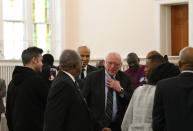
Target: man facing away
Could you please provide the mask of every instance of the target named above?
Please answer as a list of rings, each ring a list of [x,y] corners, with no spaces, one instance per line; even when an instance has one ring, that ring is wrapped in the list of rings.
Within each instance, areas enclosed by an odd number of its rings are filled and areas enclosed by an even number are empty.
[[[155,94],[153,110],[153,131],[192,131],[193,129],[193,123],[192,125],[193,117],[193,48],[191,47],[185,47],[180,51],[179,58],[179,67],[181,71],[181,73],[176,77],[171,78],[163,80],[159,82],[158,82]]]
[[[91,115],[85,100],[81,95],[79,91],[78,86],[75,80],[75,77],[79,75],[81,70],[81,62],[80,57],[75,51],[71,50],[64,50],[60,57],[59,63],[60,65],[60,70],[53,82],[48,96],[48,102],[45,113],[45,130],[43,131],[93,131],[94,124],[94,120]]]
[[[120,70],[122,62],[121,63],[121,58],[119,54],[115,52],[112,52],[108,53],[105,59],[105,69],[98,70],[89,74],[86,79],[85,81],[85,85],[83,90],[83,94],[85,97],[89,107],[95,116],[97,120],[101,127],[102,128],[106,127],[111,128],[112,131],[120,131],[121,122],[132,94],[132,90],[130,86],[129,76]]]
[[[43,50],[39,48],[35,47],[28,47],[30,48],[26,49],[22,52],[22,61],[24,66],[16,66],[13,72],[12,79],[8,87],[7,99],[6,104],[6,115],[9,131],[43,131],[43,127],[44,111],[46,104],[47,96],[48,92],[48,88],[45,84],[41,76],[37,73],[42,71],[42,55]]]

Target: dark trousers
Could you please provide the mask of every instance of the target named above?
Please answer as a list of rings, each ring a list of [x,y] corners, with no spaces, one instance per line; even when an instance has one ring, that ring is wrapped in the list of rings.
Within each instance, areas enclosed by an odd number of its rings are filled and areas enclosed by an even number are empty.
[[[112,122],[109,127],[112,131],[121,131],[121,123],[119,122]]]

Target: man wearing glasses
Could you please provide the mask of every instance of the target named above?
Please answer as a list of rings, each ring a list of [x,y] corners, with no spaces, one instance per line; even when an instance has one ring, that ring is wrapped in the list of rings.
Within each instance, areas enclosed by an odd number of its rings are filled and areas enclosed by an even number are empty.
[[[101,129],[105,127],[109,128],[113,131],[121,131],[121,130],[120,126],[127,106],[130,100],[132,94],[132,90],[130,86],[129,76],[124,73],[124,72],[120,71],[120,69],[122,65],[121,58],[119,54],[115,52],[111,52],[109,53],[108,53],[105,59],[105,65],[104,63],[105,68],[91,73],[89,74],[88,75],[85,81],[85,85],[83,90],[83,94],[91,110],[92,111],[101,127]]]

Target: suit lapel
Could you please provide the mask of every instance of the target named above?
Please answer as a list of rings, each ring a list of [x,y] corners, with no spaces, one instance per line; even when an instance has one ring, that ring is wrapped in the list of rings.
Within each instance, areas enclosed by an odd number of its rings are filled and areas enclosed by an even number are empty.
[[[77,85],[73,82],[74,86],[74,90],[77,95],[81,100],[84,105],[86,105],[86,107],[88,107],[85,99],[82,95],[78,89]]]
[[[80,91],[79,91],[77,86],[74,81],[70,78],[71,77],[66,74],[67,73],[61,72],[63,73],[63,77],[66,76],[66,80],[67,78],[69,82],[70,81],[72,83],[74,92],[76,95],[82,102],[84,106],[84,108],[85,106],[87,110],[88,108],[86,101],[82,95],[81,95]],[[62,75],[62,74],[61,73],[61,75]]]
[[[87,65],[87,74],[91,72],[90,67],[91,66]]]

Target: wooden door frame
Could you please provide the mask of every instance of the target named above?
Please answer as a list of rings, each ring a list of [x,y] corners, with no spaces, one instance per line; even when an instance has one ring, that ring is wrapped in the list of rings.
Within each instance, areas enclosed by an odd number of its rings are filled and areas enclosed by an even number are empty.
[[[156,45],[156,49],[162,53],[163,54],[171,55],[171,5],[188,4],[189,24],[188,31],[189,29],[189,46],[192,46],[193,48],[193,0],[155,0],[156,2],[155,6],[156,10]]]

